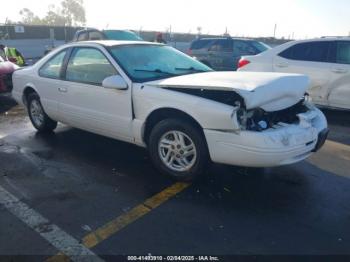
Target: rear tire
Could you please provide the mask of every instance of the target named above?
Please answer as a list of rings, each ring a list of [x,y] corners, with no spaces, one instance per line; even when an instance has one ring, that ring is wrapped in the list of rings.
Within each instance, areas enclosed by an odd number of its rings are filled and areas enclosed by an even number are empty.
[[[181,181],[189,181],[194,179],[204,172],[209,160],[207,147],[205,139],[200,129],[188,121],[175,119],[165,119],[156,124],[151,131],[149,139],[148,147],[151,159],[155,167],[164,174]]]
[[[29,117],[34,127],[40,132],[50,132],[54,130],[57,126],[57,122],[51,119],[45,112],[40,101],[40,96],[36,93],[30,93],[27,97],[27,108]]]

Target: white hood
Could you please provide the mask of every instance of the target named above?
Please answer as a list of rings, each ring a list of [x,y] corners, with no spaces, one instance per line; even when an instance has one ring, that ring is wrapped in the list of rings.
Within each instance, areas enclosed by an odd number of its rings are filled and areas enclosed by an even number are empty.
[[[180,88],[203,89],[214,90],[233,91],[239,94],[244,99],[247,109],[251,109],[260,107],[267,111],[277,111],[291,106],[297,103],[304,95],[309,84],[309,80],[307,76],[294,74],[270,73],[252,72],[208,72],[179,76],[147,83],[147,85],[157,86],[165,88]]]

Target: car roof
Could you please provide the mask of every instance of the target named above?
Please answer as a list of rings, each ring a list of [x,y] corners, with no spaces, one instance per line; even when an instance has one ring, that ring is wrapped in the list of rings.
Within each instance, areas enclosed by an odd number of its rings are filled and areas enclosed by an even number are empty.
[[[108,47],[113,46],[132,45],[165,45],[163,44],[154,42],[140,41],[134,41],[116,40],[91,40],[87,41],[73,42],[67,45],[77,46],[75,45],[100,45]]]
[[[196,39],[193,41],[209,40],[209,41],[212,40],[235,40],[250,41],[258,41],[256,40],[247,38],[231,37],[209,37],[207,38],[202,38]]]
[[[342,39],[346,40],[350,40],[350,36],[324,36],[320,38],[323,39],[329,39],[342,40]]]
[[[307,39],[292,41],[290,41],[294,43],[296,42],[300,43],[307,42],[326,41],[350,41],[350,37],[341,37],[332,36],[328,37],[323,37],[317,38]]]

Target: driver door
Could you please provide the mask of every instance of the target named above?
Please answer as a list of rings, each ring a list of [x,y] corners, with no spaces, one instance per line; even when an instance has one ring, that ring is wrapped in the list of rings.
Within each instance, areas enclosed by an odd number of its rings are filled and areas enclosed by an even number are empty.
[[[106,54],[99,49],[90,47],[77,47],[72,50],[64,75],[65,81],[62,81],[62,85],[58,88],[60,95],[58,110],[63,122],[75,127],[83,129],[99,134],[127,141],[132,141],[131,128],[132,115],[131,96],[130,86],[127,90],[110,89],[102,87],[102,81],[107,77],[118,74],[117,70],[111,63]]]

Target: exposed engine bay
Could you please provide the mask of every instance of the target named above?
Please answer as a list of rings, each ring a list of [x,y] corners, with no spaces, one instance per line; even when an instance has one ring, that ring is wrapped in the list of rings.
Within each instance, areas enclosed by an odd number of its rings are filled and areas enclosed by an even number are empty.
[[[307,112],[309,109],[305,103],[305,97],[296,104],[288,108],[282,110],[271,112],[267,112],[260,108],[249,110],[247,111],[243,108],[239,108],[237,111],[237,119],[240,124],[242,129],[245,130],[258,131],[262,131],[267,129],[272,128],[278,124],[282,123],[287,124],[294,124],[299,122],[298,114]]]
[[[231,91],[218,90],[202,89],[189,88],[185,88],[167,87],[167,89],[175,91],[192,95],[200,97],[222,103],[232,106],[243,105],[244,107],[244,100],[240,95],[235,92]]]

